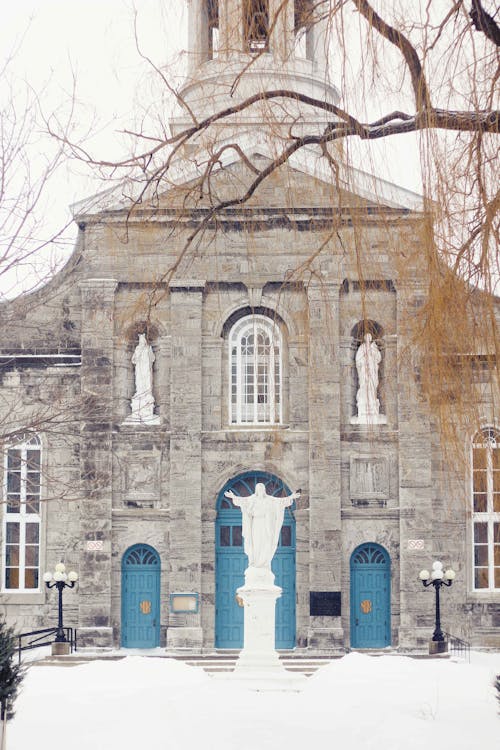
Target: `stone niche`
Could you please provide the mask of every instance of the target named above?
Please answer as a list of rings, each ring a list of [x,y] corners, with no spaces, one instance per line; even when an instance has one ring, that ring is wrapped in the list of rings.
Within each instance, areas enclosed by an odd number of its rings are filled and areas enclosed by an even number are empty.
[[[149,508],[158,507],[160,498],[160,456],[148,454],[147,456],[140,456],[134,455],[127,460],[121,470],[122,482],[122,492],[123,502],[126,507]]]
[[[350,454],[350,498],[353,506],[374,506],[385,507],[389,498],[389,462],[386,456]]]

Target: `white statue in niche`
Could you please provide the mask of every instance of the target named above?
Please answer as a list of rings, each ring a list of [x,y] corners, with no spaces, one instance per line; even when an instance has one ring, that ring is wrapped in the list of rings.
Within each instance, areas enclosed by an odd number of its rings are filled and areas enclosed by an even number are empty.
[[[274,576],[271,570],[271,562],[276,550],[283,521],[285,508],[291,506],[294,500],[300,497],[300,490],[285,497],[275,497],[267,494],[263,483],[257,483],[253,495],[243,497],[237,496],[231,491],[226,491],[225,496],[231,499],[233,504],[241,508],[243,518],[242,523],[242,532],[244,540],[244,550],[248,557],[249,564],[245,574],[246,583],[274,584]]]
[[[351,418],[351,423],[360,424],[378,424],[386,422],[386,417],[380,414],[380,403],[377,396],[379,381],[379,367],[382,357],[378,346],[370,333],[365,333],[363,341],[357,350],[355,359],[359,385],[356,397],[358,415]]]
[[[135,392],[131,401],[131,415],[127,418],[126,422],[138,422],[152,424],[157,424],[160,418],[152,412],[154,412],[155,403],[152,391],[153,383],[153,364],[155,360],[155,356],[152,347],[147,343],[146,334],[142,333],[139,336],[139,341],[134,351],[132,358],[135,374]]]

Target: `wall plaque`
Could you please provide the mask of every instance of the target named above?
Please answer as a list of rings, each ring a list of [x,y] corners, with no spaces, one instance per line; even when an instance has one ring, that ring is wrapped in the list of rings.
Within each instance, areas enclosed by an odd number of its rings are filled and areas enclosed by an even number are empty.
[[[334,592],[330,591],[325,592],[311,591],[310,594],[310,616],[341,616],[341,591]]]
[[[152,507],[159,496],[159,473],[160,467],[158,455],[154,454],[140,457],[134,455],[127,458],[122,472],[123,482],[123,493],[126,504],[130,506],[145,507]]]
[[[351,500],[388,500],[389,496],[389,479],[388,460],[385,456],[359,455],[350,455],[350,496]]]
[[[101,540],[87,540],[86,543],[86,550],[89,551],[99,551],[103,550],[103,541]]]
[[[198,613],[199,607],[199,593],[189,592],[178,592],[170,594],[170,613],[174,614],[183,613],[187,613],[194,614]]]
[[[409,539],[407,545],[407,549],[410,550],[424,550],[425,546],[424,544],[424,540],[420,539]]]

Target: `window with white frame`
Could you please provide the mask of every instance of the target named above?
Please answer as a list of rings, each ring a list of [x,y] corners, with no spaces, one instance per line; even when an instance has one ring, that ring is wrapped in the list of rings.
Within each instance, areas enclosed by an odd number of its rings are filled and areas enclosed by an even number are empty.
[[[31,592],[39,589],[40,569],[40,532],[41,446],[38,437],[34,436],[30,439],[21,441],[8,447],[5,456],[4,487],[3,542],[3,578],[2,587],[4,591]]]
[[[229,362],[230,402],[229,406],[230,420],[231,424],[273,424],[282,422],[282,353],[281,333],[277,324],[267,316],[255,314],[239,319],[232,328],[229,337]]]
[[[473,557],[474,589],[479,591],[492,590],[500,590],[500,432],[493,428],[485,428],[475,435],[472,446],[472,483],[473,527]]]

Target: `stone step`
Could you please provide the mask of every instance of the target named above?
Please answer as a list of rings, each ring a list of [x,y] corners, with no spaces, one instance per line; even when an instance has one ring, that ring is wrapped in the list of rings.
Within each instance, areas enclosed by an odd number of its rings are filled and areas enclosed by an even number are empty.
[[[190,666],[201,668],[209,674],[216,674],[233,671],[237,661],[237,656],[236,654],[231,657],[227,655],[212,655],[204,657],[190,657],[182,660]],[[293,657],[280,655],[280,660],[287,671],[298,674],[302,674],[306,676],[310,676],[327,663],[330,663],[330,658],[313,658],[302,655],[301,656],[295,655]]]
[[[66,667],[71,667],[78,666],[89,663],[89,660],[85,659],[76,659],[66,660],[60,657],[47,657],[43,659],[31,662],[27,665],[30,667],[45,667],[49,666]]]
[[[240,651],[225,651],[202,654],[192,654],[186,655],[162,653],[151,653],[140,655],[144,658],[173,658],[194,667],[200,668],[210,674],[230,673],[234,670]],[[29,666],[78,666],[98,660],[117,661],[126,658],[127,653],[85,652],[80,651],[74,654],[55,656],[48,656],[41,660],[32,662]],[[286,670],[292,673],[310,676],[334,658],[330,655],[309,655],[291,652],[279,653],[280,660]]]

